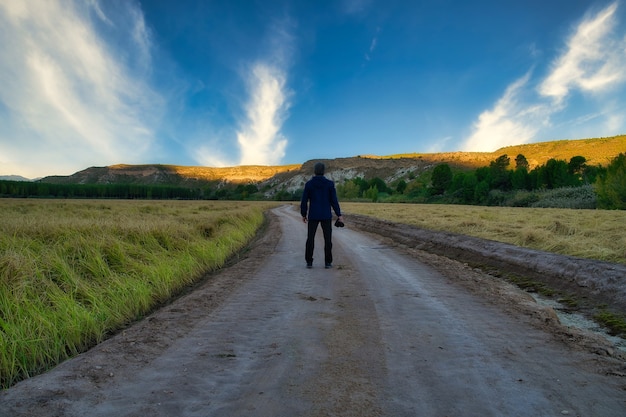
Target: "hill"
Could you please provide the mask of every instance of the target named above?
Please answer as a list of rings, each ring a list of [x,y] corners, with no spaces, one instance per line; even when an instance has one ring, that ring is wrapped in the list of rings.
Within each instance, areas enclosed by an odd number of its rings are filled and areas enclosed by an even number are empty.
[[[550,159],[564,160],[568,161],[575,156],[585,156],[588,165],[607,165],[611,159],[621,153],[626,152],[626,135],[612,137],[574,140],[563,140],[508,146],[499,149],[493,152],[459,152],[428,154],[404,154],[381,157],[371,156],[377,158],[422,158],[434,161],[443,161],[453,164],[470,168],[485,166],[500,156],[506,154],[513,160],[520,154],[524,155],[529,163],[529,169],[545,164]]]
[[[298,169],[301,165],[269,166],[241,166],[220,168],[210,167],[165,165],[160,164],[132,165],[119,164],[105,167],[91,167],[68,176],[51,176],[43,178],[41,182],[60,184],[139,184],[146,185],[157,184],[183,186],[195,186],[210,183],[230,182],[235,183],[254,183],[263,181],[278,174]]]
[[[418,175],[441,163],[447,163],[459,169],[474,169],[481,166],[486,166],[501,155],[507,154],[513,161],[518,154],[524,155],[532,168],[544,164],[551,158],[568,161],[574,156],[585,156],[588,165],[607,165],[610,160],[622,152],[626,152],[626,134],[616,137],[575,140],[561,140],[504,147],[493,152],[464,152],[399,154],[386,156],[364,155],[354,157],[320,160],[326,164],[328,177],[338,182],[357,177],[368,179],[378,177],[389,183],[401,178]],[[314,161],[306,161],[301,165],[267,166],[241,166],[221,168],[151,164],[145,165],[115,165],[104,167],[92,167],[68,176],[44,177],[41,182],[61,184],[119,184],[170,185],[190,187],[209,185],[220,187],[227,183],[236,184],[256,184],[270,195],[279,190],[292,192],[302,187],[304,183],[312,174]]]

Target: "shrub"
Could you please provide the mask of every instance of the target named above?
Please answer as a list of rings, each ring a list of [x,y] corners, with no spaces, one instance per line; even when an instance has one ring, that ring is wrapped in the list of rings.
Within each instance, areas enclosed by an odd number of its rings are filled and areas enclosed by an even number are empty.
[[[539,201],[540,199],[539,195],[535,192],[523,191],[521,190],[514,193],[513,196],[507,203],[508,206],[517,207],[529,207],[533,204]]]
[[[594,192],[593,186],[589,185],[577,187],[566,187],[545,191],[539,194],[540,199],[531,205],[531,207],[544,208],[559,208],[582,209],[595,209],[597,204],[596,194]]]
[[[611,161],[606,171],[599,175],[596,184],[596,189],[598,196],[598,203],[601,208],[612,209],[626,209],[626,154],[621,153]]]
[[[489,190],[487,204],[491,206],[504,206],[506,203],[507,197],[507,193],[497,189],[492,189],[490,192]]]

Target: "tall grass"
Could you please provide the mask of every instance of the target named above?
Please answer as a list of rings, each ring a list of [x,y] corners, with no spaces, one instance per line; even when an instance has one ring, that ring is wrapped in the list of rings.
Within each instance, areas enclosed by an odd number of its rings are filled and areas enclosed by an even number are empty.
[[[115,201],[0,200],[0,386],[6,387],[21,379],[37,373],[101,341],[109,334],[143,315],[209,271],[221,267],[229,256],[244,246],[253,236],[263,221],[263,211],[271,203],[169,201],[165,202]]]
[[[579,257],[626,264],[626,234],[623,229],[626,224],[626,211],[612,210],[584,210],[541,208],[494,207],[452,205],[402,204],[368,203],[342,203],[342,209],[346,214],[355,213],[434,230],[446,231],[513,244],[519,246]]]

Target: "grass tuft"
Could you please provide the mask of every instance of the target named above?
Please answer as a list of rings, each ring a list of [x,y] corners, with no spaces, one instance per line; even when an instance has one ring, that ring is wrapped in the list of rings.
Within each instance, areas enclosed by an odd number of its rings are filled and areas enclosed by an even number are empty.
[[[622,315],[611,312],[607,310],[602,310],[594,315],[594,319],[608,329],[609,334],[616,336],[626,336],[626,318]]]

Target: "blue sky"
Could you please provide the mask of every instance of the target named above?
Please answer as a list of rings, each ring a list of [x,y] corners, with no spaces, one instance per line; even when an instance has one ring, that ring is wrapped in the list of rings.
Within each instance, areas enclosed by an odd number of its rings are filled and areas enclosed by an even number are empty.
[[[215,166],[292,164],[318,158],[454,151],[492,151],[503,146],[553,140],[610,136],[626,133],[626,5],[624,1],[530,0],[453,0],[425,1],[367,0],[306,1],[116,0],[0,0],[0,151],[0,175],[15,174],[31,178],[48,175],[67,175],[90,166],[150,163]]]

